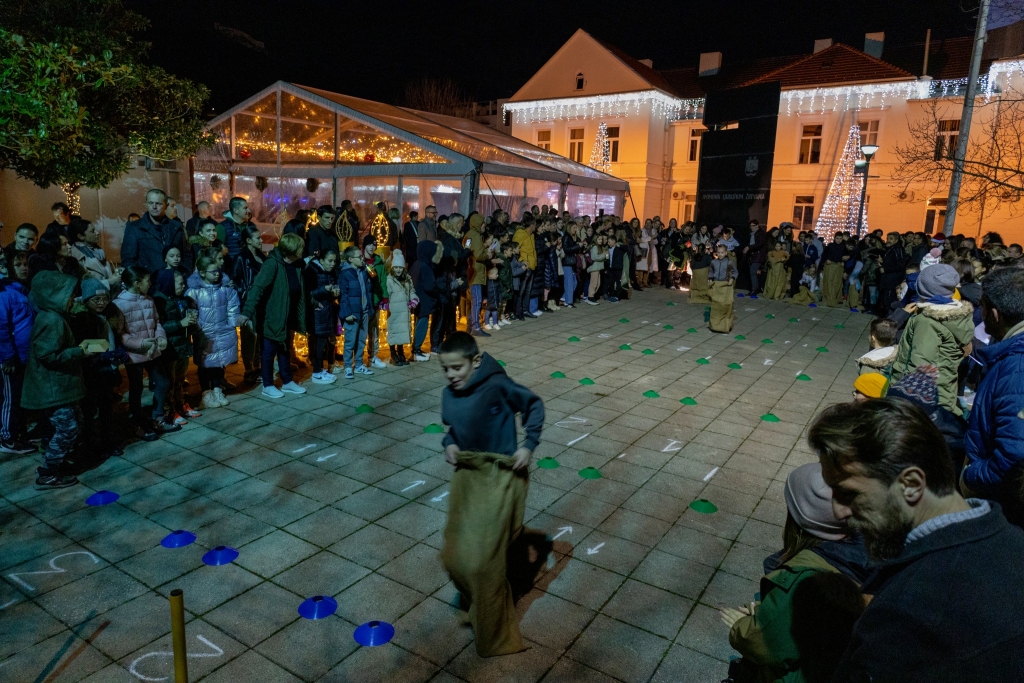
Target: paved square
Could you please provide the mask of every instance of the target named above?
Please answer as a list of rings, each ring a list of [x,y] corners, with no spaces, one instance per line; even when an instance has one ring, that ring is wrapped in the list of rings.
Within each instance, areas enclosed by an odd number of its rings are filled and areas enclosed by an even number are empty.
[[[441,454],[440,436],[423,429],[440,421],[439,398],[444,381],[435,360],[326,386],[307,383],[308,395],[269,401],[250,391],[155,443],[138,443],[82,477],[83,487],[40,493],[31,488],[39,457],[2,456],[0,515],[0,681],[131,681],[172,680],[167,594],[176,587],[184,589],[191,681],[275,681],[719,681],[732,652],[715,609],[749,602],[758,588],[762,558],[780,548],[785,511],[781,486],[792,468],[813,459],[804,440],[805,427],[820,406],[850,399],[856,357],[865,350],[870,315],[737,298],[737,328],[727,336],[708,332],[701,306],[690,306],[680,293],[651,288],[630,301],[549,313],[494,333],[482,346],[546,401],[547,421],[536,459],[554,457],[561,467],[532,470],[526,524],[555,541],[532,590],[517,603],[528,652],[484,660],[476,656],[471,631],[456,622],[455,592],[439,561],[450,471]],[[351,637],[355,626],[376,618],[396,625],[394,641],[380,648],[360,648]],[[296,612],[302,599],[318,594],[334,596],[339,610],[327,620],[307,621]],[[231,566],[205,567],[201,554],[217,545],[231,545],[241,553]],[[197,533],[197,543],[174,551],[160,546],[161,538],[180,527]],[[86,507],[85,498],[101,488],[121,494],[120,501],[104,507]],[[687,506],[696,499],[708,499],[719,511],[705,515]],[[603,477],[585,480],[577,471],[597,467]]]

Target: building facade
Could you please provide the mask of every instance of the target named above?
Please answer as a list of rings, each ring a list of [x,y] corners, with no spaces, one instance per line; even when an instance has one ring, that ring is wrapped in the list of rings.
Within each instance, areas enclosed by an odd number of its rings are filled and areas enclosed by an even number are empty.
[[[917,180],[908,183],[893,177],[900,160],[896,149],[908,147],[925,122],[940,119],[934,135],[935,154],[950,156],[957,139],[972,38],[959,38],[901,47],[885,47],[884,34],[866,34],[864,50],[826,40],[815,41],[813,53],[731,63],[720,53],[704,53],[695,67],[658,71],[649,60],[637,60],[579,29],[506,104],[514,136],[586,164],[600,162],[594,143],[602,122],[607,128],[609,173],[630,183],[630,193],[625,203],[625,217],[696,220],[698,171],[701,159],[704,102],[710,92],[776,81],[781,87],[768,220],[772,226],[788,220],[803,228],[814,228],[854,125],[859,126],[861,143],[880,147],[871,164],[865,203],[870,228],[941,232],[949,181]],[[1019,24],[990,33],[978,102],[995,103],[1007,91],[1024,92],[1024,64],[1017,55],[1024,51]],[[984,209],[958,211],[956,232],[971,235],[996,230],[1012,241],[1024,241],[1019,196],[1008,196]],[[976,106],[971,135],[981,140],[999,106]]]

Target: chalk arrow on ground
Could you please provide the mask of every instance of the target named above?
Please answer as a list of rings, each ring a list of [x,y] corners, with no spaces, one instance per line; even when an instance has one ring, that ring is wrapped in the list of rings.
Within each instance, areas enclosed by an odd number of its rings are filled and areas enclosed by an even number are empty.
[[[559,533],[552,537],[552,540],[556,540],[562,535],[566,533],[572,534],[573,530],[574,529],[570,526],[559,527]]]
[[[432,498],[432,502],[440,502],[446,497],[450,494],[446,491],[439,495],[439,496]]]
[[[425,480],[416,480],[409,485],[405,488],[400,491],[405,492],[410,490],[418,486],[426,484]]]
[[[678,446],[681,442],[674,440],[669,439],[670,443],[666,447],[662,449],[662,452],[665,453],[673,452],[681,450],[682,446]]]
[[[293,454],[301,453],[316,447],[318,445],[314,443],[315,444],[308,444],[292,451]]]
[[[338,453],[332,453],[327,455],[321,456],[317,458],[317,462],[322,462],[327,460],[338,455]]]
[[[598,554],[599,550],[606,544],[603,542],[592,548],[587,548],[587,554],[589,555]]]

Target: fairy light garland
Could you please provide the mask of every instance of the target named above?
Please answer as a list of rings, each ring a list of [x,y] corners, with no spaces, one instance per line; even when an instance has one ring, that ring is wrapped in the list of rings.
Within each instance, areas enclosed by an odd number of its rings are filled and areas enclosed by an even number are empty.
[[[639,91],[639,92],[507,103],[503,105],[503,111],[512,114],[518,123],[529,123],[560,120],[569,120],[640,115],[647,105],[654,116],[672,121],[687,118],[698,118],[704,107],[704,98],[680,99],[671,97],[657,90]]]
[[[826,242],[830,242],[835,233],[843,231],[854,233],[857,228],[861,194],[863,190],[862,180],[855,174],[855,163],[863,157],[860,150],[860,125],[854,124],[850,129],[848,138],[824,203],[815,225],[815,231]],[[867,217],[865,208],[862,226],[867,231]]]

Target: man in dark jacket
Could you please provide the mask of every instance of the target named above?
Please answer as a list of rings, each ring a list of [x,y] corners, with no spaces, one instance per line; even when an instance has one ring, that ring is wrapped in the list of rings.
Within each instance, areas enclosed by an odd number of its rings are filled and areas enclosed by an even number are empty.
[[[401,234],[400,247],[406,259],[409,269],[417,258],[418,228],[420,222],[418,218],[418,212],[414,210],[409,212],[409,220],[405,223]]]
[[[897,299],[897,289],[906,277],[907,258],[899,233],[891,232],[887,235],[886,247],[880,275],[878,305],[875,313],[886,317],[890,312],[892,305]]]
[[[338,241],[331,228],[334,218],[334,209],[329,205],[322,205],[317,211],[318,223],[310,227],[306,235],[305,256],[319,257],[329,251],[338,251]]]
[[[51,205],[51,210],[54,216],[54,220],[46,226],[45,234],[57,234],[69,238],[68,231],[72,218],[70,208],[63,202],[58,202]]]
[[[126,268],[132,265],[139,265],[152,273],[164,267],[163,253],[164,247],[173,246],[178,248],[182,256],[181,266],[189,273],[192,269],[192,252],[189,246],[181,220],[166,218],[165,213],[167,205],[167,194],[159,189],[152,189],[146,195],[147,211],[137,220],[130,222],[126,225],[120,252],[122,267]],[[152,278],[154,289],[157,278]]]
[[[899,398],[886,398],[831,406],[821,413],[810,429],[808,442],[818,453],[825,481],[831,487],[834,515],[863,534],[868,552],[879,564],[876,574],[861,589],[874,597],[857,623],[834,678],[835,683],[870,681],[874,683],[997,681],[1024,681],[1024,554],[1024,532],[1007,523],[998,504],[978,499],[965,499],[956,492],[956,476],[942,435],[921,409]]]
[[[417,239],[419,242],[428,241],[433,242],[438,240],[438,232],[436,224],[438,214],[436,207],[432,205],[428,205],[424,210],[425,216],[417,225]]]
[[[752,220],[750,224],[751,231],[748,245],[743,248],[743,253],[746,255],[751,283],[749,293],[752,297],[756,295],[761,291],[762,277],[768,250],[766,235],[760,224]]]
[[[233,264],[243,245],[242,229],[249,223],[247,219],[248,207],[247,200],[242,197],[233,197],[229,203],[228,215],[217,227],[217,237],[228,251],[225,267],[226,272],[233,272]]]
[[[410,274],[419,303],[415,311],[416,318],[412,352],[416,361],[429,361],[430,355],[422,351],[422,345],[427,338],[428,320],[433,317],[437,340],[440,336],[440,316],[438,312],[440,292],[440,287],[435,272],[435,266],[440,260],[444,248],[436,242],[424,242],[417,243],[417,260],[410,269]],[[432,330],[431,337],[436,337]]]
[[[212,215],[212,209],[208,201],[202,201],[197,205],[195,214],[185,223],[185,229],[188,237],[192,237],[198,234],[199,223]]]
[[[1024,525],[1024,492],[1019,474],[1024,465],[1024,268],[1005,268],[991,272],[983,282],[982,306],[984,311],[985,330],[992,338],[992,344],[975,349],[975,357],[983,364],[985,375],[979,386],[969,418],[965,441],[967,465],[962,474],[962,484],[980,496],[1000,501],[1009,519],[1019,526]]]

